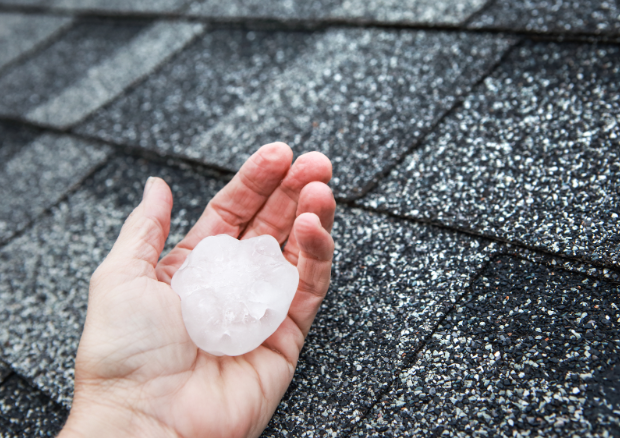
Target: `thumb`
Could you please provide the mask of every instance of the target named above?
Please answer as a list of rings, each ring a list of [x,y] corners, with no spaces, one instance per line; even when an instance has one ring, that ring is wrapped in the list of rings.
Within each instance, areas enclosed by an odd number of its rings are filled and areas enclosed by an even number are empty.
[[[120,234],[104,264],[114,268],[117,273],[124,272],[131,272],[134,277],[146,275],[155,278],[155,267],[162,251],[170,229],[170,220],[173,201],[171,190],[165,181],[156,177],[151,177],[146,181],[142,202],[137,206],[126,220],[121,230]]]

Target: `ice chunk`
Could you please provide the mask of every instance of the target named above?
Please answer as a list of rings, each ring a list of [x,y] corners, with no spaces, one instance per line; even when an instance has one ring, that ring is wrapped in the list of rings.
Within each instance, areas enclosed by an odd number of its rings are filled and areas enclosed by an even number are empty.
[[[297,288],[299,280],[297,268],[289,263],[284,257],[276,239],[268,235],[261,236],[240,241],[228,235],[218,235],[203,239],[188,256],[185,262],[172,278],[171,287],[181,298],[183,319],[189,335],[198,347],[211,354],[234,356],[244,354],[257,348],[273,333],[285,319]]]

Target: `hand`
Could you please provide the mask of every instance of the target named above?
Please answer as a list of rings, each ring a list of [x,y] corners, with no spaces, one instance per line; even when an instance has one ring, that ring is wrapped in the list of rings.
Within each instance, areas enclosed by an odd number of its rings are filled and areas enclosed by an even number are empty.
[[[127,219],[110,254],[92,276],[87,316],[76,359],[74,402],[68,421],[60,436],[228,437],[257,437],[264,430],[291,380],[305,337],[329,286],[334,244],[330,236],[335,208],[334,197],[326,184],[331,177],[331,162],[320,153],[301,155],[291,167],[292,151],[284,143],[265,145],[249,159],[230,183],[211,200],[201,217],[183,240],[158,263],[169,231],[173,195],[166,183],[157,177],[148,179],[142,202]],[[206,236],[226,234],[243,239],[269,233],[285,246],[284,255],[299,271],[299,286],[287,317],[275,333],[254,351],[238,357],[215,357],[197,348],[188,335],[182,319],[180,300],[170,287],[170,280],[192,249]]]

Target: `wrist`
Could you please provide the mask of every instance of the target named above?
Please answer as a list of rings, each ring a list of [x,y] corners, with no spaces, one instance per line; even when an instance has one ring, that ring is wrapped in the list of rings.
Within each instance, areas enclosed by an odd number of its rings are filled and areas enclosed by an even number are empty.
[[[140,436],[177,438],[176,434],[171,430],[144,413],[127,408],[120,403],[115,403],[111,401],[86,399],[76,397],[66,423],[58,438],[109,437],[135,437]]]

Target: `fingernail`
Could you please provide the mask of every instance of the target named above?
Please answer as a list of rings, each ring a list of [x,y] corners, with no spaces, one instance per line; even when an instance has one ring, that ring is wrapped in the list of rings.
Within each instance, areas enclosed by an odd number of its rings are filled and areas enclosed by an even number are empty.
[[[146,197],[148,192],[152,186],[155,180],[155,178],[151,176],[151,177],[148,178],[145,184],[143,195],[143,199]]]

